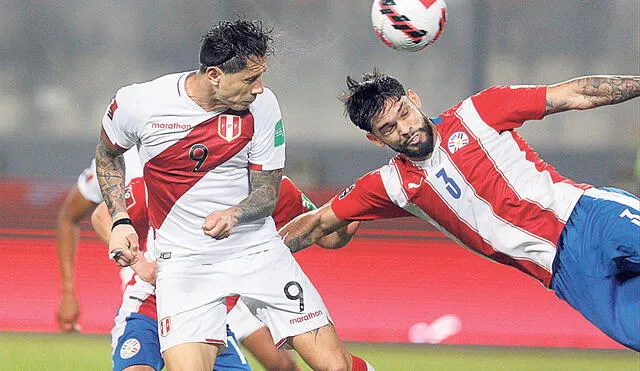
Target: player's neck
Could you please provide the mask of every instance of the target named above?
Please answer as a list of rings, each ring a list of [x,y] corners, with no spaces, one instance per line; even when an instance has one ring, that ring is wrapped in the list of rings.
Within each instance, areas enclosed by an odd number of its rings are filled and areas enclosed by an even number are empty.
[[[225,105],[215,99],[215,94],[212,88],[204,76],[198,72],[194,72],[187,76],[185,83],[185,90],[187,94],[192,100],[206,111],[211,111],[225,107]]]

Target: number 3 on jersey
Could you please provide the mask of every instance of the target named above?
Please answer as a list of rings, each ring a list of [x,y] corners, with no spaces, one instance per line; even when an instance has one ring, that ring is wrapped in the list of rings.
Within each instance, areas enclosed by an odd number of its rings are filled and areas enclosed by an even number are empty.
[[[444,168],[441,169],[441,170],[436,173],[436,177],[442,179],[445,183],[445,187],[448,192],[456,199],[459,199],[461,195],[461,191],[459,187],[456,183],[454,179],[450,178],[447,174]]]
[[[196,144],[190,147],[189,156],[190,160],[196,161],[196,165],[194,167],[192,171],[197,173],[206,160],[208,156],[208,149],[205,145],[201,144]]]

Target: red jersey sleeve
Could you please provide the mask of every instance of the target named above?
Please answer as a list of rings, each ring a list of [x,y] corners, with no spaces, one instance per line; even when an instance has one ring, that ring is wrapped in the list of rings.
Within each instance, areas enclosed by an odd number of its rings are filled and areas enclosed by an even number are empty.
[[[373,171],[361,177],[352,185],[344,190],[331,200],[331,208],[338,219],[345,221],[358,221],[411,216],[411,214],[398,206],[391,201],[386,191],[379,171]]]
[[[277,204],[272,216],[276,225],[276,228],[279,229],[296,217],[301,214],[311,210],[316,209],[316,207],[293,182],[290,178],[283,176],[280,187],[280,191]]]
[[[480,116],[487,124],[499,131],[511,130],[520,126],[527,120],[539,120],[543,118],[546,107],[546,86],[517,86],[497,86],[489,88],[471,97],[472,102]]]
[[[146,204],[146,189],[144,181],[142,177],[133,178],[125,188],[125,199],[127,208],[127,212],[139,237],[140,250],[145,251],[146,249],[146,242],[149,229],[149,223]]]

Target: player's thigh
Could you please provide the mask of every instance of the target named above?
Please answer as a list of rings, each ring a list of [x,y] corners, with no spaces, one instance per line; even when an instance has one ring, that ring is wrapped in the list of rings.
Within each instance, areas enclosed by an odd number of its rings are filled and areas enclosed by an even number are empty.
[[[164,352],[174,346],[187,343],[205,343],[221,346],[223,351],[226,346],[226,298],[228,285],[225,281],[227,274],[216,265],[209,265],[194,263],[184,264],[178,261],[171,261],[159,266],[156,290],[158,325],[161,351]]]
[[[155,320],[142,314],[134,313],[129,313],[121,309],[115,320],[115,325],[112,331],[112,347],[113,351],[112,355],[113,367],[114,371],[127,370],[131,371],[134,366],[140,369],[153,370],[161,370],[164,364],[160,351],[157,329],[157,324]]]
[[[640,263],[640,213],[638,209],[640,202],[638,198],[618,190],[604,189],[588,189],[576,205],[562,234],[559,243],[555,266],[570,266],[578,272],[588,277],[605,278],[614,276],[629,270],[638,272]]]
[[[214,346],[221,352],[225,350],[227,343],[226,316],[226,306],[224,298],[180,312],[172,312],[166,311],[160,312],[160,307],[158,307],[158,314],[163,316],[158,321],[158,328],[160,344],[160,348],[168,365],[168,359],[166,354],[172,355],[176,352],[170,351],[173,347],[179,346],[183,344],[193,344],[202,343]],[[198,354],[207,359],[211,358],[207,355],[213,347],[189,347],[188,351]]]
[[[217,356],[214,367],[214,371],[224,371],[228,370],[245,371],[250,371],[251,369],[247,359],[242,351],[238,341],[231,330],[228,327],[227,332],[227,349],[221,354]]]
[[[281,248],[277,248],[257,254],[241,264],[254,271],[239,278],[236,288],[251,311],[264,323],[269,327],[276,347],[283,344],[289,337],[316,329],[330,323],[329,313],[318,292],[285,246]]]
[[[208,371],[212,370],[218,351],[219,345],[204,343],[189,342],[191,343],[183,343],[170,347],[162,353],[165,360],[168,371]]]
[[[334,327],[331,323],[317,329],[294,336],[288,341],[291,345],[298,353],[301,357],[312,369],[317,370],[329,369],[330,370],[348,370],[351,366],[351,358],[350,354],[339,339]]]

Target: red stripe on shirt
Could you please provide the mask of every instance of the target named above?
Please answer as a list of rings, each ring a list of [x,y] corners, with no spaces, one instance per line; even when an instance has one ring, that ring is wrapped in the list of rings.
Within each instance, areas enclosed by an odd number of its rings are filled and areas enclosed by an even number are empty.
[[[151,224],[155,229],[159,229],[175,202],[200,180],[207,172],[230,159],[243,149],[252,139],[254,128],[254,121],[253,116],[248,110],[242,112],[226,111],[223,116],[232,115],[240,116],[242,120],[239,136],[229,142],[220,136],[218,128],[220,116],[214,117],[198,125],[187,135],[148,161],[144,167],[144,178],[147,185],[149,197],[148,202],[148,213]],[[206,149],[206,157],[202,146]]]
[[[138,310],[138,313],[145,315],[157,321],[157,314],[156,299],[155,295],[149,295],[140,306]]]
[[[461,130],[467,133],[469,138],[469,143],[451,155],[447,150],[445,141],[441,142],[442,153],[445,153],[475,191],[476,195],[487,202],[497,217],[527,233],[543,239],[554,245],[564,226],[564,221],[560,220],[553,211],[542,208],[539,204],[525,199],[515,191],[504,175],[497,167],[495,162],[464,123],[457,120],[449,125],[446,133],[440,133],[443,138],[448,138],[451,133]]]
[[[421,3],[426,7],[424,8],[428,8],[436,2],[438,0],[420,0],[420,4]]]
[[[272,214],[277,229],[279,229],[294,218],[303,213],[309,211],[302,202],[302,192],[288,177],[282,177],[282,178],[278,200],[274,211]]]
[[[495,261],[503,264],[510,265],[536,278],[541,281],[546,285],[550,285],[551,273],[534,262],[526,259],[517,259],[501,252],[495,250],[488,242],[484,240],[480,234],[463,220],[440,196],[432,187],[430,183],[426,183],[425,188],[414,195],[414,203],[418,205],[429,205],[428,210],[423,210],[428,214],[442,227],[450,233],[455,230],[455,236],[462,244],[470,249]]]

